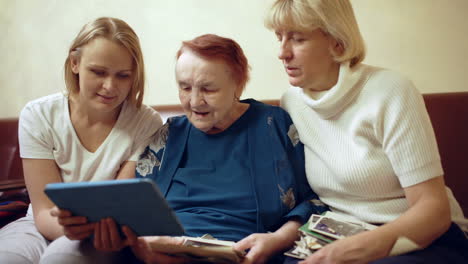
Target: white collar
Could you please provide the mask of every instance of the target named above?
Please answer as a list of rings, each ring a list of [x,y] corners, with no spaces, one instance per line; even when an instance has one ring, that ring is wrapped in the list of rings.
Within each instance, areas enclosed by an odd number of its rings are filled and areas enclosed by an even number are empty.
[[[303,89],[299,89],[305,103],[310,107],[323,119],[331,119],[346,108],[355,98],[359,93],[362,87],[363,87],[362,82],[367,80],[366,74],[363,74],[365,67],[361,64],[356,65],[352,68],[349,67],[349,62],[347,63],[341,63],[339,71],[339,75],[337,83],[322,96],[317,99],[314,99],[304,93]]]

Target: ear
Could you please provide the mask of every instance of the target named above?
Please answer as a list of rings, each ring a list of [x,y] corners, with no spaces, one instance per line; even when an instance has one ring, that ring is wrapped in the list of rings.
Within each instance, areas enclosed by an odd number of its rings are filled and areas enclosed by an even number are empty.
[[[344,48],[342,44],[331,36],[329,36],[330,40],[330,50],[334,53],[332,54],[338,55],[342,55],[344,52]]]
[[[234,95],[237,100],[239,100],[243,91],[242,87],[239,85],[238,87],[237,85]]]
[[[79,57],[73,54],[68,55],[70,56],[70,61],[71,69],[73,73],[78,74],[79,72],[79,66],[80,62]]]

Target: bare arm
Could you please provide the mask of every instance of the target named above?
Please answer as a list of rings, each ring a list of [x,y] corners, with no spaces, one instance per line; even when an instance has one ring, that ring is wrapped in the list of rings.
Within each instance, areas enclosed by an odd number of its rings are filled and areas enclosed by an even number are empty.
[[[117,171],[117,175],[116,179],[126,179],[135,178],[136,161],[125,161],[121,166],[118,172]]]
[[[398,236],[404,236],[410,239],[422,247],[426,247],[448,230],[451,223],[450,207],[443,177],[441,176],[436,178],[405,188],[405,194],[410,208],[403,214],[395,220],[375,230],[376,234],[378,232],[395,242]],[[391,247],[386,250],[391,250]]]
[[[58,182],[62,182],[60,175],[59,170],[54,160],[38,159],[23,159],[23,167],[26,186],[28,191],[33,209],[35,224],[40,233],[50,240],[53,240],[63,235],[63,229],[58,223],[57,218],[50,215],[50,211],[54,206],[53,202],[51,202],[44,192],[45,185],[49,183]]]

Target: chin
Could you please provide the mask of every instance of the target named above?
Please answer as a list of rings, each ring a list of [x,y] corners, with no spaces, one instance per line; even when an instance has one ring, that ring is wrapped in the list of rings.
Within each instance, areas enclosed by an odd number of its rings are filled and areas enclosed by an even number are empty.
[[[292,86],[297,87],[302,87],[302,80],[301,80],[294,78],[290,78],[289,80],[289,84]]]
[[[190,122],[193,126],[199,130],[203,131],[204,132],[209,131],[211,128],[212,127],[205,124],[200,124],[199,122],[192,120],[190,120]]]

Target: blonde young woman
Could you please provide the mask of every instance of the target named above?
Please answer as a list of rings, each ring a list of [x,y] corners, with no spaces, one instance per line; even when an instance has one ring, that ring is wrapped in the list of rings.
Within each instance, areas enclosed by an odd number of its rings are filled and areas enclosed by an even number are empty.
[[[468,242],[456,222],[463,221],[463,214],[455,199],[444,183],[443,172],[433,130],[421,95],[408,79],[392,71],[363,64],[365,53],[364,44],[349,0],[276,0],[269,11],[265,25],[276,33],[280,47],[279,58],[282,62],[292,87],[283,95],[281,102],[290,115],[305,146],[306,170],[309,183],[321,200],[335,212],[354,217],[380,226],[376,229],[334,242],[319,250],[301,263],[467,263]],[[396,256],[389,256],[396,241],[404,237],[412,241],[419,250]]]
[[[23,162],[25,180],[31,201],[27,216],[12,223],[0,230],[0,263],[79,263],[85,259],[78,252],[78,248],[83,249],[80,240],[86,239],[94,232],[95,224],[86,222],[83,217],[72,216],[67,212],[57,210],[43,192],[46,183],[106,180],[134,177],[135,165],[139,154],[146,145],[149,138],[162,124],[159,114],[149,107],[142,105],[145,79],[142,53],[138,37],[129,25],[120,19],[104,17],[90,22],[83,27],[71,45],[65,64],[65,79],[67,92],[54,94],[29,102],[21,112],[19,124],[20,151]],[[90,243],[87,248],[93,253],[94,248]],[[97,257],[106,255],[95,252]],[[89,263],[93,256],[86,256]]]

